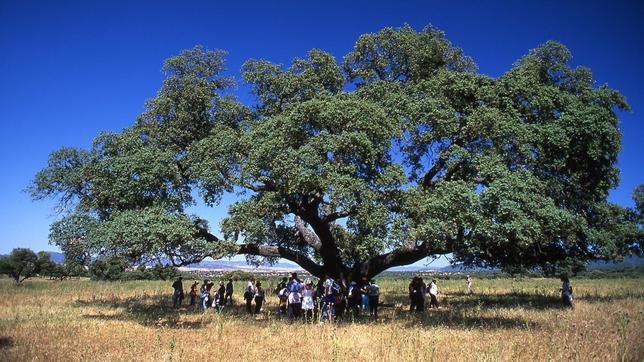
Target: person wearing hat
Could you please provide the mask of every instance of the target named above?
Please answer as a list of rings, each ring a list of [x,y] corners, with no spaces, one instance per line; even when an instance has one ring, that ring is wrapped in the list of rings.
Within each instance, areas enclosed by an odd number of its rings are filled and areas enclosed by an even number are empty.
[[[311,279],[307,278],[304,283],[304,287],[302,290],[302,307],[304,319],[306,322],[313,321],[314,297],[314,293],[313,284]]]

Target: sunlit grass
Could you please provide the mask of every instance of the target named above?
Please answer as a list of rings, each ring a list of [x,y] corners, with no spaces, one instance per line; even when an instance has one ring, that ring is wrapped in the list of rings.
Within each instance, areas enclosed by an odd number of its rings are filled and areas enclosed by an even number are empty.
[[[99,360],[103,361],[166,360],[300,360],[363,360],[410,361],[451,360],[642,360],[644,356],[644,287],[641,279],[573,280],[576,310],[559,308],[559,282],[554,279],[508,279],[474,280],[475,295],[466,294],[464,280],[439,280],[441,309],[411,316],[407,311],[406,280],[379,279],[382,292],[381,320],[376,321],[366,318],[355,323],[319,324],[289,323],[275,317],[277,298],[270,295],[260,316],[247,316],[241,303],[242,281],[236,284],[236,306],[221,313],[210,310],[206,313],[185,307],[175,311],[171,306],[169,282],[139,282],[105,283],[82,280],[63,281],[31,280],[16,289],[8,279],[0,279],[0,360]],[[272,289],[270,281],[266,281],[267,291]]]

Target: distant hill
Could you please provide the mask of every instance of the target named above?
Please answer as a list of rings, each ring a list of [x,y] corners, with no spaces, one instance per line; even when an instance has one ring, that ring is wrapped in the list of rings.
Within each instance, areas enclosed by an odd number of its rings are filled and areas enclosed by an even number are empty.
[[[388,269],[388,271],[399,272],[411,272],[430,271],[453,272],[470,272],[474,273],[497,272],[501,270],[497,268],[465,267],[461,264],[456,264],[452,265],[448,265],[443,267],[422,266],[404,266]],[[594,261],[589,263],[587,270],[621,269],[642,266],[644,266],[644,257],[628,256],[622,262],[602,261]]]
[[[48,252],[52,261],[53,261],[56,263],[60,264],[64,262],[64,254],[59,252]]]
[[[278,263],[271,265],[264,265],[257,267],[250,265],[244,261],[220,260],[215,260],[211,261],[205,260],[202,262],[186,266],[186,269],[208,269],[225,270],[248,269],[257,269],[280,270],[302,270],[302,268],[295,264],[289,263]]]
[[[624,258],[623,262],[601,261],[595,261],[590,263],[587,270],[608,269],[620,269],[630,267],[644,266],[644,258],[635,256],[631,256]]]

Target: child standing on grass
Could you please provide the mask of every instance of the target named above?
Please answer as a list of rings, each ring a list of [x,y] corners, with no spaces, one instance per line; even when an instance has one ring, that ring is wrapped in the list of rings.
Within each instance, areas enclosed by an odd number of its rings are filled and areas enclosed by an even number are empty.
[[[304,287],[302,291],[302,308],[305,322],[313,321],[314,297],[314,292],[311,279],[306,278]]]

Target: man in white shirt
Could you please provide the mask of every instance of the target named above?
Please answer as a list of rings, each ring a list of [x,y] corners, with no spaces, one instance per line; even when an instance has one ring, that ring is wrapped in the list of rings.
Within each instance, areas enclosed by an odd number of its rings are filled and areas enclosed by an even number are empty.
[[[246,309],[249,314],[253,314],[252,307],[252,302],[255,295],[254,279],[252,277],[248,282],[244,294],[244,298],[246,302]]]
[[[429,286],[429,291],[430,297],[431,299],[429,308],[431,309],[433,307],[438,308],[437,296],[438,292],[437,284],[435,279],[433,279]]]

